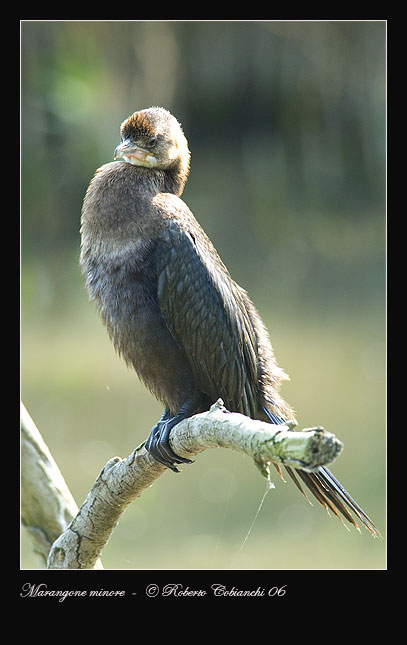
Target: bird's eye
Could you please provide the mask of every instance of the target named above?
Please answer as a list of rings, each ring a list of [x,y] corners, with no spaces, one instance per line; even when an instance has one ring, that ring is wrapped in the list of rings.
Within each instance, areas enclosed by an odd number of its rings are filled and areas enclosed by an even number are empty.
[[[152,148],[156,145],[157,140],[156,137],[151,137],[153,138],[150,138],[148,142],[148,146]]]

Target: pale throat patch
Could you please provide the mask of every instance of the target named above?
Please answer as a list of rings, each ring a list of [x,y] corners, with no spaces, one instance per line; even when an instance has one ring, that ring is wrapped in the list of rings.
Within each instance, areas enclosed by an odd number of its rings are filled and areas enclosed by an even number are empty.
[[[158,166],[157,158],[153,155],[148,154],[148,152],[144,150],[136,150],[130,154],[124,155],[123,153],[122,157],[125,161],[133,165],[142,166],[146,167],[153,168]],[[176,145],[172,145],[168,151],[168,162],[171,162],[178,157],[179,153],[178,147]]]
[[[179,150],[177,146],[176,145],[172,145],[168,152],[168,160],[171,161],[172,161],[177,158],[179,154]]]
[[[148,167],[156,167],[158,162],[155,156],[146,154],[147,153],[138,154],[138,150],[137,153],[130,155],[123,155],[123,159],[127,162],[133,165]]]

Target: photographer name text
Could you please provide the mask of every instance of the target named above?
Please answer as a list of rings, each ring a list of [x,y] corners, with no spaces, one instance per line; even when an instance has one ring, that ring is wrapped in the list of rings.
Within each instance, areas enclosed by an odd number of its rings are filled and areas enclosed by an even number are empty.
[[[207,589],[195,589],[180,583],[169,583],[161,587],[154,583],[150,584],[141,592],[129,591],[122,589],[96,589],[92,590],[68,589],[50,589],[46,583],[33,584],[27,581],[21,588],[20,596],[27,598],[54,598],[61,602],[70,597],[119,597],[143,595],[150,598],[159,597],[177,597],[181,598],[188,597],[206,597],[210,596],[220,598],[229,597],[281,597],[285,596],[287,589],[287,585],[275,586],[264,588],[259,586],[255,589],[241,589],[234,586],[227,586],[221,583],[214,583]]]

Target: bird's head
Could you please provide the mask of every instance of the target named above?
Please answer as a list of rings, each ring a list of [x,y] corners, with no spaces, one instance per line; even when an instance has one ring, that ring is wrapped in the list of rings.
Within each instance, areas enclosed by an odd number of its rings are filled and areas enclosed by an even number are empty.
[[[188,172],[190,155],[186,138],[179,123],[167,110],[157,107],[152,107],[134,113],[121,124],[121,142],[114,151],[114,160],[120,159],[133,165],[162,170],[166,170],[172,167],[181,165]]]

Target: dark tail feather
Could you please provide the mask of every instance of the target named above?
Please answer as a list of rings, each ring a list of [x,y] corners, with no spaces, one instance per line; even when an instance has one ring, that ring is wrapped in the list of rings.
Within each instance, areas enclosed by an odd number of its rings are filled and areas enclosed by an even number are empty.
[[[337,517],[343,521],[342,516],[360,532],[359,526],[350,512],[351,510],[358,520],[360,520],[373,536],[381,538],[381,534],[372,521],[367,515],[326,467],[320,467],[316,472],[308,472],[300,470],[295,471],[314,496],[327,511],[332,511]],[[294,473],[290,473],[292,477]]]
[[[374,537],[382,538],[381,534],[372,521],[329,470],[325,467],[321,467],[313,472],[285,467],[286,471],[302,494],[311,503],[297,478],[297,474],[302,481],[317,500],[328,512],[331,511],[343,522],[343,517],[357,529],[360,531],[359,527],[351,513],[352,512]],[[283,420],[263,407],[264,411],[272,423],[277,424],[285,423]]]
[[[298,489],[307,500],[308,501],[311,506],[313,502],[311,502],[301,486],[301,485],[296,477],[293,469],[289,467],[285,467],[286,472],[288,473],[291,478]]]

